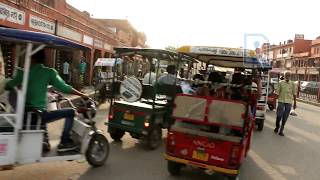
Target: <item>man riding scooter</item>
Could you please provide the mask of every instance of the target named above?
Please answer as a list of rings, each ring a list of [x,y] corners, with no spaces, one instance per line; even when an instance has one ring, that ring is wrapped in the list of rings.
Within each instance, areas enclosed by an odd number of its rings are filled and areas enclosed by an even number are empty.
[[[45,130],[45,134],[43,146],[43,151],[46,152],[50,150],[50,147],[46,124],[60,119],[65,118],[64,128],[62,134],[60,144],[58,145],[57,152],[62,152],[74,150],[77,148],[75,144],[68,135],[72,129],[75,113],[74,109],[68,108],[47,112],[47,101],[48,85],[52,85],[56,89],[64,93],[72,94],[80,96],[83,98],[87,99],[88,96],[78,91],[65,83],[59,75],[55,69],[46,67],[44,65],[45,59],[45,54],[43,50],[41,50],[33,55],[31,58],[31,65],[29,75],[29,81],[26,96],[26,111],[38,110],[42,112],[42,125]],[[21,85],[23,78],[23,70],[19,68],[15,76],[15,77],[6,84],[6,89],[11,91],[14,87],[18,87]]]

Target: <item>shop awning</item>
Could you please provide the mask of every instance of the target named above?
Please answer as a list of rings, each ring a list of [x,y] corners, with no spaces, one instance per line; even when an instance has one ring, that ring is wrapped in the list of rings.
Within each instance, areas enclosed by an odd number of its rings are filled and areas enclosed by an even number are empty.
[[[178,52],[194,58],[202,62],[216,66],[231,68],[236,68],[238,67],[243,68],[254,69],[258,68],[267,69],[271,69],[271,65],[267,59],[258,58],[255,54],[255,51],[238,48],[215,47],[205,46],[183,46],[177,49]]]
[[[108,66],[113,67],[115,64],[116,61],[116,64],[120,64],[124,61],[122,59],[118,58],[98,58],[97,61],[96,61],[94,66]]]
[[[26,43],[30,42],[34,43],[45,44],[49,46],[61,47],[65,47],[77,49],[89,49],[86,47],[81,45],[60,37],[46,33],[30,31],[25,30],[8,28],[0,27],[0,40],[3,41],[8,41],[12,42],[13,41],[19,43],[23,42]]]

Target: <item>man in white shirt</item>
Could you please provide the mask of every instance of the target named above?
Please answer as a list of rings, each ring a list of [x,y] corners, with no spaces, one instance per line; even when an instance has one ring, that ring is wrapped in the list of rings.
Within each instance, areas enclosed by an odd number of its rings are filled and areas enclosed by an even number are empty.
[[[64,81],[68,83],[69,81],[69,70],[70,66],[68,62],[69,61],[65,61],[63,64],[63,77]]]
[[[162,75],[159,79],[158,82],[161,86],[161,84],[170,85],[175,85],[176,83],[176,67],[173,65],[168,65],[166,69],[167,70],[167,74]]]
[[[155,68],[156,67],[152,66],[151,65],[150,72],[146,73],[143,79],[143,84],[150,84],[154,85],[156,81],[156,77]]]

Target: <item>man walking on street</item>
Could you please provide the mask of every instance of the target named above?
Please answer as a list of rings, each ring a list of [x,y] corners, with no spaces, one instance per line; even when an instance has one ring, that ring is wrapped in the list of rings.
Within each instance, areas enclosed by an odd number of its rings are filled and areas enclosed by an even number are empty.
[[[87,65],[85,61],[85,59],[83,56],[80,61],[79,68],[80,76],[81,86],[85,85],[84,84],[85,73],[86,71]]]
[[[292,102],[293,104],[293,109],[296,109],[296,92],[297,94],[296,88],[294,82],[290,81],[290,73],[286,71],[285,75],[284,80],[280,81],[277,88],[276,92],[278,96],[278,105],[276,115],[277,113],[276,122],[276,127],[274,130],[275,133],[278,133],[279,130],[279,136],[284,136],[284,127],[289,116],[292,106]],[[280,123],[281,121],[281,125],[280,127]]]
[[[65,61],[63,64],[63,78],[65,82],[69,83],[69,72],[70,66],[68,62],[69,61]]]

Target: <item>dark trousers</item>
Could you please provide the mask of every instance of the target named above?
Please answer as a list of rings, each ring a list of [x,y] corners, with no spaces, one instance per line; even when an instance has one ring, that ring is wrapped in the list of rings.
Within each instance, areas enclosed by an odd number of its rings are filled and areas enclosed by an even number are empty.
[[[69,83],[69,74],[63,74],[63,78],[66,83]]]
[[[284,128],[284,127],[289,116],[291,110],[292,104],[288,103],[286,103],[278,102],[277,112],[276,123],[276,128],[279,129],[280,127],[280,132],[283,132]],[[281,128],[280,125],[280,121],[281,123]]]
[[[51,111],[47,112],[47,111],[43,113],[43,119],[45,131],[45,141],[49,141],[47,130],[47,123],[50,123],[64,118],[65,120],[63,132],[61,137],[61,141],[60,143],[64,144],[68,142],[70,142],[70,134],[69,134],[72,129],[75,113],[74,109],[70,108],[63,108],[65,109],[54,110],[56,111]]]

